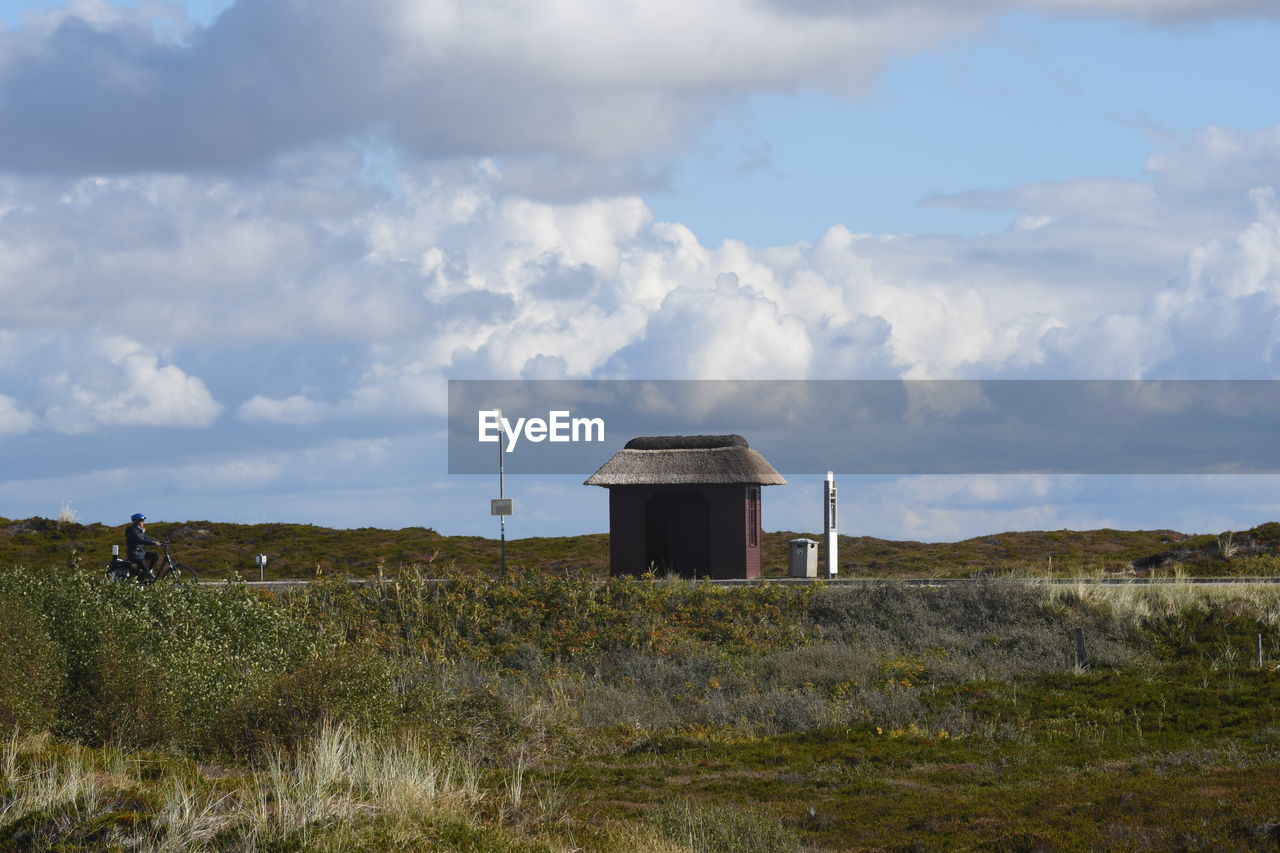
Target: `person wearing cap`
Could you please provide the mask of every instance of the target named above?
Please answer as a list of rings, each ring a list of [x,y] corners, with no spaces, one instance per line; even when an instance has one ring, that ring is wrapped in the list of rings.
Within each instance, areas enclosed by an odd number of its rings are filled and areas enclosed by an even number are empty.
[[[153,538],[145,532],[146,517],[141,513],[135,513],[131,518],[131,523],[126,530],[126,559],[134,565],[135,571],[142,580],[155,580],[154,568],[159,556],[156,552],[146,550],[146,545],[163,545],[161,541]]]

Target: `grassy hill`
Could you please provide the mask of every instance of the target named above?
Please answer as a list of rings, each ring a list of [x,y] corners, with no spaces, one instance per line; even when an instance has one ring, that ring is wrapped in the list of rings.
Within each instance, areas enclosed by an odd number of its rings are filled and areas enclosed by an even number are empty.
[[[929,543],[840,536],[841,575],[856,577],[954,577],[986,572],[1057,574],[1167,570],[1176,565],[1196,575],[1279,574],[1280,524],[1272,522],[1247,531],[1210,535],[1189,535],[1170,530],[1140,531],[1111,530],[1006,532],[949,543]],[[268,578],[300,578],[339,574],[359,576],[417,566],[427,575],[448,568],[464,571],[490,571],[499,563],[499,542],[484,537],[443,535],[426,527],[335,529],[293,523],[239,524],[205,521],[151,523],[149,533],[172,543],[173,555],[209,579],[237,574],[256,578],[255,554],[268,554]],[[106,562],[113,544],[122,544],[124,526],[65,522],[37,517],[21,520],[0,519],[0,565],[66,565],[74,552],[86,566]],[[511,568],[557,574],[600,576],[608,573],[608,537],[605,533],[575,536],[514,539],[507,542],[508,563]],[[821,538],[814,532],[779,531],[764,534],[765,576],[780,577],[787,573],[788,541],[797,537]]]
[[[363,585],[333,579],[272,594],[240,584],[141,587],[107,583],[93,570],[52,566],[0,570],[0,851],[162,850],[171,853],[254,850],[377,853],[387,850],[632,853],[838,853],[842,851],[1276,851],[1280,810],[1280,587],[1269,585],[1048,585],[991,581],[947,586],[773,584],[743,588],[623,577],[593,583],[535,572]],[[961,559],[986,541],[948,546]]]
[[[171,543],[174,558],[195,568],[203,577],[220,577],[235,573],[257,577],[256,554],[268,554],[267,578],[296,578],[343,574],[358,576],[375,574],[381,565],[388,572],[415,565],[430,573],[431,567],[452,565],[462,569],[486,570],[498,564],[499,542],[481,537],[444,536],[429,528],[415,527],[393,530],[372,528],[334,529],[303,524],[275,523],[247,525],[205,521],[148,523],[148,534]],[[74,550],[85,563],[107,562],[113,544],[123,545],[125,525],[63,523],[39,517],[16,521],[0,518],[0,566],[65,564]],[[608,560],[607,535],[546,538],[508,541],[508,565],[540,570],[606,575]]]

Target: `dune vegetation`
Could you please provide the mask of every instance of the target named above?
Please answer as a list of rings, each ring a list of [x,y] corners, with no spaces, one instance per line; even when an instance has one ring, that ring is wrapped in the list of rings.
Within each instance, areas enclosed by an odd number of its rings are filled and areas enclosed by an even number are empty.
[[[1196,576],[1243,575],[1280,575],[1280,523],[1273,522],[1245,531],[1190,535],[1170,530],[1019,531],[988,535],[951,543],[928,543],[846,535],[840,537],[840,575],[848,577],[966,577],[978,574],[1089,575],[1104,573],[1170,573],[1176,566]],[[297,523],[239,524],[207,521],[155,522],[148,526],[150,534],[173,543],[174,558],[192,567],[205,579],[257,578],[256,554],[267,553],[266,579],[312,579],[333,576],[368,577],[421,567],[450,565],[465,570],[489,571],[499,563],[499,541],[477,536],[447,536],[427,527],[334,529]],[[65,564],[76,558],[86,563],[105,564],[113,545],[122,545],[125,524],[80,523],[71,512],[59,518],[0,519],[0,566]],[[508,565],[526,570],[565,576],[604,577],[608,575],[609,545],[606,533],[569,536],[517,538],[507,542]],[[789,540],[799,537],[820,538],[816,531],[773,531],[762,536],[762,561],[765,577],[786,576]]]
[[[735,588],[661,579],[600,579],[524,571],[498,577],[430,563],[384,574],[384,584],[353,585],[337,577],[274,595],[240,583],[146,588],[104,582],[98,568],[71,564],[0,570],[0,850],[428,850],[561,851],[900,850],[1275,850],[1280,824],[1280,588],[1260,585],[1072,586],[997,579],[945,587],[786,585]],[[1086,657],[1076,657],[1077,629],[1083,629]]]

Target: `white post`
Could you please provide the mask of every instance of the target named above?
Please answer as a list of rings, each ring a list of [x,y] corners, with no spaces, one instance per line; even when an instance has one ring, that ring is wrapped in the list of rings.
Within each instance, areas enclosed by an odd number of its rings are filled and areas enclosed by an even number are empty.
[[[500,427],[499,450],[499,501],[505,500],[504,475],[504,447],[507,440],[506,430],[501,426],[503,422],[501,409],[498,409],[498,419]],[[501,572],[505,577],[506,571],[505,515],[500,514],[500,562]]]
[[[267,555],[263,554],[259,554],[256,559],[260,572],[260,581],[265,581],[265,566],[267,562]]]
[[[837,537],[838,533],[837,508],[837,488],[835,484],[833,472],[828,470],[824,484],[824,520],[826,563],[824,578],[837,578],[839,570]]]
[[[119,545],[112,545],[112,557],[119,557]]]

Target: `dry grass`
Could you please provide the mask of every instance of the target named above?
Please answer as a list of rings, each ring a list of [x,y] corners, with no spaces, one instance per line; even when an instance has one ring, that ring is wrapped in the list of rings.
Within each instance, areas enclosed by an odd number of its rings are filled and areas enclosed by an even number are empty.
[[[10,737],[0,754],[3,787],[0,791],[0,840],[24,823],[32,825],[19,840],[35,848],[82,843],[85,827],[99,826],[96,843],[113,843],[138,851],[197,851],[297,845],[308,850],[344,846],[335,839],[372,823],[386,837],[414,837],[424,823],[463,826],[483,825],[493,811],[506,812],[520,806],[523,765],[512,769],[505,792],[515,797],[513,803],[489,802],[505,793],[482,791],[479,769],[454,756],[434,751],[411,737],[396,739],[366,737],[342,725],[325,725],[314,739],[291,754],[277,753],[260,769],[241,777],[222,778],[174,769],[156,782],[141,771],[144,762],[119,750],[52,745],[46,737]]]
[[[63,500],[60,505],[57,520],[59,526],[66,524],[74,524],[78,523],[79,519],[77,511],[73,508],[69,500]]]
[[[24,736],[15,732],[4,745],[0,758],[0,765],[5,783],[4,796],[0,798],[0,826],[26,814],[57,808],[62,809],[67,824],[77,823],[101,805],[104,777],[119,779],[127,776],[123,760],[116,756],[109,767],[103,768],[87,750],[76,748],[65,751],[44,751],[49,742],[47,735]],[[44,759],[29,767],[22,759],[31,754],[44,754]]]
[[[1280,585],[1261,583],[1202,584],[1192,582],[1181,566],[1176,566],[1170,579],[1155,583],[1115,584],[1043,584],[1047,602],[1070,605],[1083,605],[1135,626],[1143,626],[1157,620],[1178,618],[1189,613],[1202,613],[1217,609],[1252,618],[1269,627],[1280,626]]]

